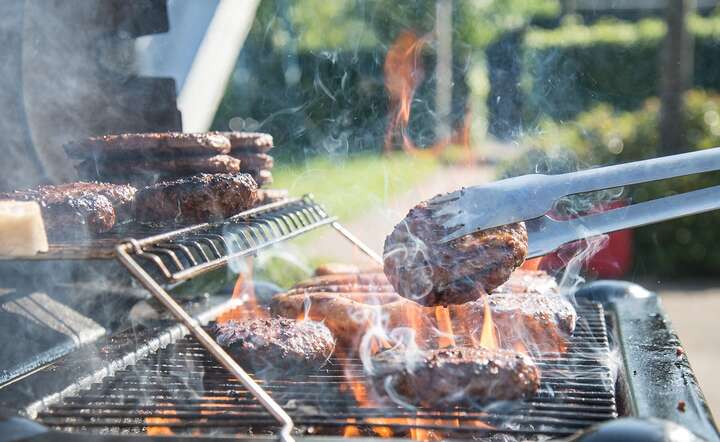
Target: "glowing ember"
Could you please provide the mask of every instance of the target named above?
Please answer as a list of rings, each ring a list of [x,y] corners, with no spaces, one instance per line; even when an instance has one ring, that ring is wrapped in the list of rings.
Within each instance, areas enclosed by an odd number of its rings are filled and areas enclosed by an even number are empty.
[[[155,436],[173,435],[174,433],[170,427],[165,424],[180,423],[179,419],[175,417],[160,417],[154,416],[152,417],[146,417],[145,420],[147,427],[146,431],[148,435]],[[176,409],[157,410],[157,414],[173,416],[177,414]],[[169,403],[158,403],[157,406],[173,406]]]
[[[347,425],[344,430],[343,435],[345,437],[355,437],[360,435],[360,431],[358,427],[354,425]],[[346,420],[349,423],[355,423],[357,419],[351,418],[350,418]]]

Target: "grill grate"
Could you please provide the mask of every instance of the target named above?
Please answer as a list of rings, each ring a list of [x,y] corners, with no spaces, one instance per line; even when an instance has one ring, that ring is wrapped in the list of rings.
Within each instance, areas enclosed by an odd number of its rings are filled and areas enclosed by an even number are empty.
[[[492,434],[566,436],[596,423],[617,417],[615,398],[615,375],[612,368],[604,310],[600,304],[584,303],[578,307],[578,326],[565,355],[546,354],[535,360],[544,373],[540,391],[533,397],[512,405],[495,406],[489,409],[458,408],[440,411],[427,409],[409,410],[394,406],[374,406],[357,403],[345,375],[362,381],[362,365],[355,359],[335,359],[319,372],[302,378],[290,378],[258,383],[289,413],[295,423],[295,432],[306,434],[390,436],[403,437],[425,430],[424,436],[455,437],[483,436]],[[75,432],[205,435],[275,434],[278,424],[243,385],[214,360],[201,344],[188,336],[85,390],[39,413],[36,420],[59,430]]]

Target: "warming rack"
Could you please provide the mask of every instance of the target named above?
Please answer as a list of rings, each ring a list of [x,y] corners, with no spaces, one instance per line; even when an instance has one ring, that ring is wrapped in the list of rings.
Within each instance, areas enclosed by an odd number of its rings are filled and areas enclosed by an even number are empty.
[[[292,441],[293,421],[283,408],[261,387],[252,378],[203,328],[199,322],[185,311],[183,307],[171,297],[167,290],[177,284],[225,266],[233,260],[254,254],[263,249],[323,226],[330,225],[345,238],[378,263],[382,262],[381,257],[364,244],[343,226],[309,195],[300,198],[285,200],[251,209],[219,222],[205,223],[141,239],[130,238],[122,241],[115,249],[117,258],[144,287],[151,292],[216,360],[245,386],[248,390],[281,425],[279,436],[282,441]]]

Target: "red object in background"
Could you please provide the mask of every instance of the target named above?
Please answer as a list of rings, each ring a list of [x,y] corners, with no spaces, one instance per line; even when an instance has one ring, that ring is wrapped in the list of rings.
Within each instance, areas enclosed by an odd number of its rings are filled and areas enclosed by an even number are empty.
[[[584,271],[600,278],[619,278],[623,276],[629,271],[632,264],[632,246],[633,234],[632,230],[622,230],[608,234],[608,239],[604,247],[592,256],[583,266]],[[577,243],[567,245],[553,253],[542,257],[529,260],[524,263],[522,268],[531,270],[542,269],[554,274],[563,268],[576,249]],[[625,206],[630,203],[626,200],[620,200],[600,205],[593,213],[605,211]]]

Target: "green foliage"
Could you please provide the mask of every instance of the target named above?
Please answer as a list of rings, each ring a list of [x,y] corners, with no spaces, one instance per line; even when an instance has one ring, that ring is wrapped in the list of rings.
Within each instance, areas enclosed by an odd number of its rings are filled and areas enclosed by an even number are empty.
[[[657,156],[659,103],[655,98],[645,101],[639,110],[633,112],[613,110],[609,105],[600,105],[570,121],[562,123],[546,121],[535,134],[524,141],[534,149],[518,161],[505,166],[505,175],[515,175],[534,172],[547,173],[559,173],[587,167],[633,161]],[[720,223],[720,211],[688,217],[636,230],[635,243],[636,272],[661,276],[682,276],[715,275],[720,265],[720,249],[712,246],[717,240],[717,227]],[[687,93],[685,122],[687,129],[688,145],[699,150],[720,145],[720,95],[697,91]],[[714,173],[686,177],[627,188],[627,194],[633,201],[642,201],[720,184],[720,174]]]
[[[627,110],[638,108],[647,98],[658,94],[659,80],[659,57],[666,26],[660,19],[646,19],[633,23],[616,20],[604,20],[588,26],[572,22],[551,30],[533,28],[526,35],[524,83],[527,95],[526,120],[531,125],[546,115],[556,119],[569,119],[599,103],[610,103],[616,108]],[[692,16],[689,21],[695,40],[694,86],[704,89],[720,90],[720,17],[715,16],[707,18]]]

